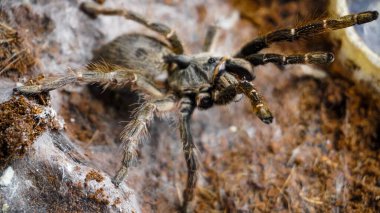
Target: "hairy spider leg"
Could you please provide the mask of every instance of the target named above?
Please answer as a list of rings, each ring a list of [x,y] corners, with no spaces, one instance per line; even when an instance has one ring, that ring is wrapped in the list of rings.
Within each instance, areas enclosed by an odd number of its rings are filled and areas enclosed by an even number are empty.
[[[328,64],[333,62],[334,60],[334,56],[332,53],[326,52],[312,52],[304,54],[287,55],[275,54],[271,53],[261,54],[252,54],[244,58],[248,61],[254,66],[267,64],[268,63],[273,63],[278,65],[299,64]]]
[[[270,112],[269,108],[261,95],[254,86],[252,82],[245,80],[238,80],[232,75],[228,73],[224,73],[220,78],[220,82],[224,87],[217,93],[213,94],[214,99],[214,103],[221,105],[227,104],[233,100],[237,94],[244,94],[250,100],[253,110],[259,119],[265,123],[269,124],[273,121],[273,117],[271,112]]]
[[[139,143],[144,137],[147,132],[147,127],[153,119],[155,113],[171,111],[175,106],[175,101],[172,96],[168,96],[162,99],[152,100],[147,102],[142,105],[136,112],[133,120],[129,122],[127,126],[124,129],[121,136],[123,143],[125,143],[124,155],[123,158],[122,165],[112,180],[112,181],[117,187],[127,176],[128,170],[132,164],[136,159],[136,152]]]
[[[179,39],[175,31],[164,24],[160,23],[151,22],[147,20],[141,15],[126,9],[112,8],[107,8],[96,4],[91,2],[85,2],[80,5],[81,10],[91,17],[96,18],[99,14],[103,15],[116,16],[121,16],[126,19],[131,20],[143,25],[165,37],[170,44],[174,53],[178,54],[182,54],[184,51],[182,43]]]
[[[187,97],[183,97],[180,101],[180,120],[179,124],[180,136],[183,146],[183,150],[188,172],[187,182],[185,190],[183,192],[183,202],[182,209],[185,213],[189,202],[194,198],[194,191],[197,181],[197,171],[198,167],[197,160],[195,153],[195,147],[190,130],[190,119],[193,111],[196,105],[191,101],[191,99]]]
[[[251,105],[253,109],[253,110],[260,119],[262,121],[267,124],[268,124],[272,123],[273,119],[272,113],[270,111],[268,107],[260,93],[259,93],[255,87],[252,82],[249,82],[244,80],[244,81],[239,82],[239,86],[238,87],[241,91],[244,94],[250,99]]]
[[[213,44],[216,38],[218,30],[218,27],[214,25],[210,25],[207,30],[205,39],[203,45],[202,51],[205,52],[210,52],[212,50]]]
[[[176,64],[181,68],[185,68],[190,65],[191,59],[189,56],[183,55],[175,55],[171,54],[163,57],[164,61],[169,64],[171,63],[175,63]]]
[[[311,23],[306,25],[294,28],[278,30],[257,38],[244,45],[240,50],[234,57],[244,57],[256,53],[261,50],[268,47],[272,43],[284,41],[292,41],[322,33],[332,30],[335,30],[349,27],[358,24],[363,24],[378,19],[378,11],[368,11],[360,13],[348,15],[334,19],[327,19],[316,22]]]
[[[106,87],[110,85],[124,85],[128,83],[133,83],[140,89],[154,96],[158,97],[162,97],[163,95],[152,83],[137,71],[123,68],[116,68],[110,70],[106,72],[98,70],[83,71],[79,70],[75,73],[71,74],[58,78],[54,80],[48,80],[39,85],[22,86],[14,89],[17,91],[26,94],[34,94],[39,93],[46,92],[60,88],[66,85],[78,82],[91,83],[98,83],[102,84]]]

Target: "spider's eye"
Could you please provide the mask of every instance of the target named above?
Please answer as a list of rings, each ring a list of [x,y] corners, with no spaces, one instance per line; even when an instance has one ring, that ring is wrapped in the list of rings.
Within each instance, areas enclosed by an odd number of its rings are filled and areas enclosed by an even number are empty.
[[[210,64],[214,64],[216,61],[216,59],[212,57],[208,59],[208,63]]]

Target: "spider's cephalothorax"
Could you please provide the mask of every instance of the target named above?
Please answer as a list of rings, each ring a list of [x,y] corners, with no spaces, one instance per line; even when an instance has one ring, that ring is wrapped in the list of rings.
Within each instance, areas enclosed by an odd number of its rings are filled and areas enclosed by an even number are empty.
[[[178,66],[169,72],[168,83],[171,90],[178,96],[189,96],[199,109],[207,109],[213,106],[213,104],[224,104],[233,100],[234,95],[220,97],[219,93],[223,88],[223,84],[220,83],[220,78],[228,69],[231,73],[235,73],[237,78],[252,80],[252,69],[250,63],[246,61],[237,59],[230,59],[226,57],[216,57],[205,54],[193,55],[195,56],[175,55],[177,56],[169,55],[164,57],[166,63],[174,63]],[[223,101],[219,99],[223,97]]]
[[[132,163],[136,156],[136,149],[142,135],[146,131],[146,127],[152,120],[154,113],[172,111],[177,111],[179,116],[179,129],[188,171],[188,177],[186,187],[183,194],[183,209],[186,210],[188,203],[192,200],[197,179],[197,162],[194,150],[195,146],[190,131],[190,118],[195,108],[202,109],[207,109],[215,105],[222,105],[233,101],[238,94],[242,94],[250,100],[254,112],[263,122],[268,124],[272,122],[273,116],[252,82],[255,77],[253,71],[254,66],[270,63],[281,65],[306,63],[313,64],[328,64],[334,60],[333,54],[325,52],[315,52],[285,56],[271,53],[261,54],[257,52],[268,47],[271,43],[285,41],[292,41],[328,31],[344,28],[357,24],[363,24],[377,19],[378,11],[370,11],[346,16],[335,19],[327,19],[296,28],[278,30],[257,38],[246,44],[233,56],[216,57],[207,53],[192,55],[185,54],[181,43],[174,30],[163,24],[150,22],[140,15],[128,10],[107,8],[91,3],[83,3],[80,8],[91,17],[95,17],[100,14],[121,16],[139,23],[158,33],[165,38],[165,43],[157,39],[139,34],[122,35],[111,42],[98,49],[92,63],[84,69],[77,70],[77,72],[39,85],[18,87],[16,90],[23,93],[40,93],[56,89],[70,83],[78,82],[97,83],[122,86],[126,84],[132,84],[138,90],[148,95],[146,101],[135,114],[135,118],[127,125],[122,134],[122,139],[126,144],[122,165],[113,180],[114,184],[118,186],[125,178]],[[215,36],[215,27],[210,27],[207,33],[205,44],[203,50],[208,53]],[[161,74],[165,74],[166,78],[162,80]]]

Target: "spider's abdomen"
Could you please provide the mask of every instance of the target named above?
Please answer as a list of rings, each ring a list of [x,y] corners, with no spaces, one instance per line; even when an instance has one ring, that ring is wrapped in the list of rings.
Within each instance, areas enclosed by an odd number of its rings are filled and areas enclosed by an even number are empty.
[[[104,61],[110,64],[122,66],[131,69],[135,69],[148,72],[155,76],[161,74],[162,71],[166,70],[166,65],[162,58],[165,55],[171,54],[173,53],[166,44],[154,38],[145,35],[137,34],[125,34],[118,37],[112,41],[104,45],[95,51],[94,52],[94,62],[99,61]]]

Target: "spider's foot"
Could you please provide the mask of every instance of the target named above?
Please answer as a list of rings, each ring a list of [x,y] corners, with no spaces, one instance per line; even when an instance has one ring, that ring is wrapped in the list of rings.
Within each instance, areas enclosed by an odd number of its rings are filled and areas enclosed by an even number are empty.
[[[117,181],[115,177],[111,179],[111,181],[115,186],[117,189],[119,187],[120,183],[118,180]]]
[[[179,211],[183,213],[194,212],[195,207],[194,194],[194,188],[188,188],[183,191],[183,195],[182,199],[180,199],[182,204],[183,205],[179,206]]]
[[[184,201],[182,205],[181,205],[179,210],[180,210],[181,213],[187,213],[194,212],[194,207],[195,207],[193,203],[195,202],[188,201]]]
[[[117,187],[119,187],[119,186],[122,182],[127,176],[128,170],[126,167],[122,166],[122,168],[120,168],[116,174],[112,179],[113,180],[111,180],[113,184]]]
[[[266,124],[268,124],[272,123],[273,119],[273,116],[269,109],[264,105],[262,104],[259,105],[255,107],[257,107],[257,111],[256,114],[259,118],[260,120]]]
[[[18,94],[20,93],[18,87],[14,87],[16,88],[13,88],[13,93]]]
[[[379,14],[378,11],[366,11],[368,12],[364,12],[357,14],[357,17],[356,17],[358,24],[362,24],[370,22],[377,19]]]
[[[271,115],[270,117],[260,118],[265,124],[271,124],[273,120],[273,118]]]

